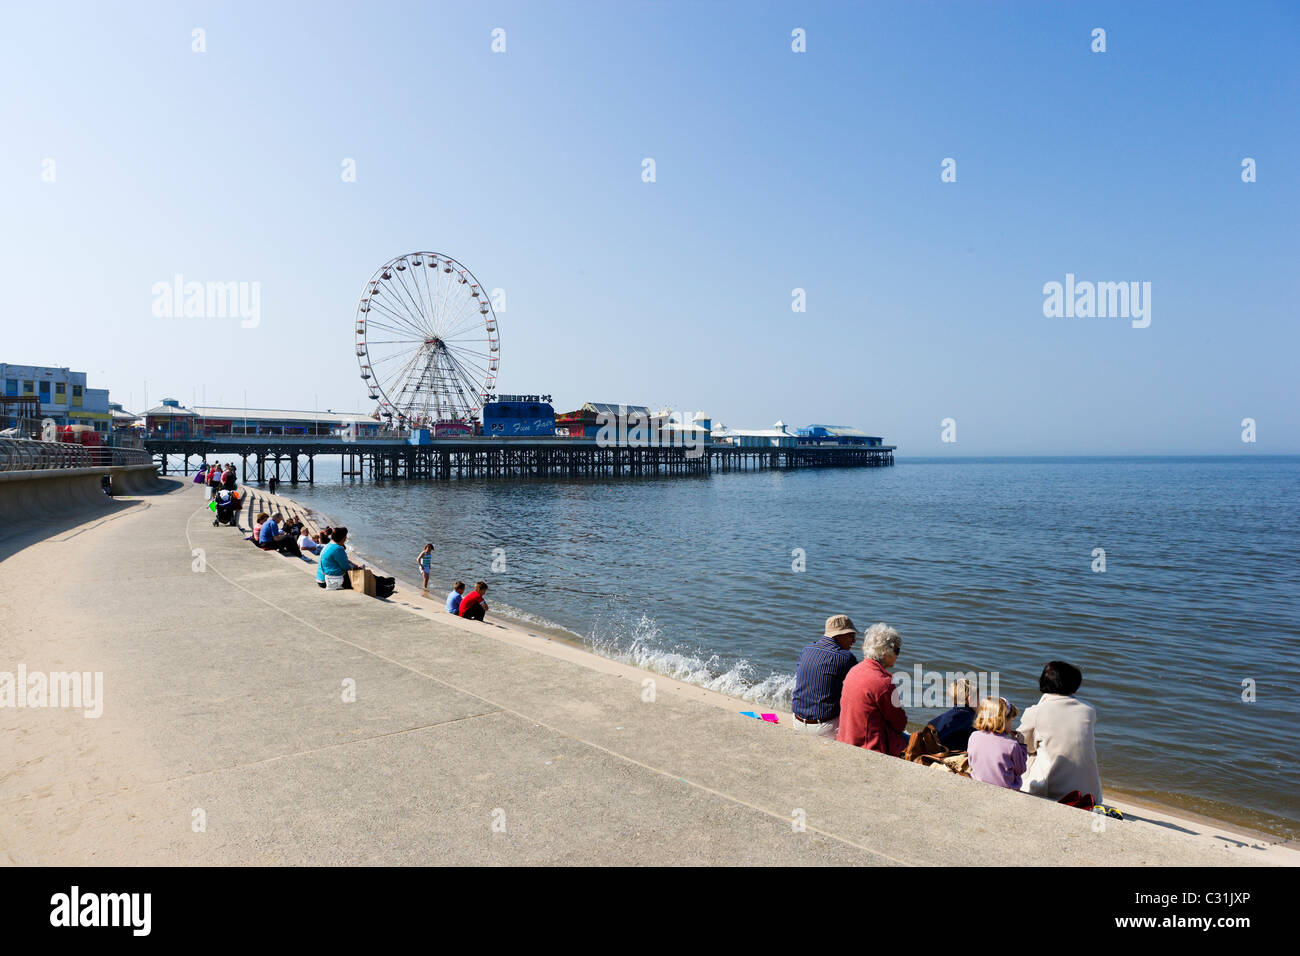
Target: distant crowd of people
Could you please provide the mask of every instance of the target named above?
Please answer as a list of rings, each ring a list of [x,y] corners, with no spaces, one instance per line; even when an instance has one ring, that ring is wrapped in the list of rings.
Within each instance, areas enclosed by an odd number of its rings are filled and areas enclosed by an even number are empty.
[[[224,490],[232,493],[237,489],[238,480],[234,464],[215,462],[211,464],[204,462],[196,473],[193,483],[205,486],[207,501],[215,498],[219,491]]]
[[[222,464],[218,462],[210,465],[205,461],[196,473],[194,482],[204,487],[209,506],[214,512],[213,525],[223,524],[237,527],[243,502],[237,489],[238,481],[234,463]]]
[[[213,500],[222,489],[232,493],[237,489],[238,479],[235,465],[232,461],[224,464],[216,462],[210,464],[205,461],[201,463],[193,481],[205,487],[208,500]],[[278,476],[272,475],[267,482],[268,491],[273,495],[277,492],[279,481]]]
[[[317,586],[323,589],[354,589],[350,572],[366,570],[366,564],[352,562],[347,551],[348,528],[327,527],[316,533],[301,519],[277,510],[259,512],[250,523],[251,533],[245,538],[263,551],[272,551],[309,561],[315,556]],[[237,526],[242,502],[238,493],[238,480],[234,463],[203,462],[195,475],[194,483],[204,486],[210,507],[215,509],[214,525],[221,523]],[[483,599],[487,586],[480,581],[474,591],[464,597],[462,616],[482,621],[488,606]],[[428,587],[434,545],[428,544],[418,558],[424,589]],[[387,598],[395,589],[395,579],[375,574],[374,579],[374,595]],[[464,584],[457,581],[455,593],[459,612]],[[273,476],[267,483],[273,495],[278,482]],[[370,575],[366,576],[366,591],[370,593]]]
[[[346,545],[349,530],[345,527],[326,527],[315,534],[299,519],[291,517],[286,519],[281,511],[271,514],[259,513],[249,538],[261,549],[300,557],[306,552],[316,557],[316,581],[319,588],[328,588],[332,578],[336,589],[353,589],[349,571],[365,569],[365,565],[352,562],[348,556]]]
[[[822,638],[804,648],[799,658],[792,704],[796,730],[898,757],[924,757],[936,752],[948,756],[966,753],[970,778],[1056,800],[1071,799],[1076,792],[1099,804],[1103,798],[1095,745],[1096,709],[1074,696],[1082,682],[1081,670],[1064,661],[1048,661],[1039,678],[1040,700],[1021,714],[1018,728],[1013,726],[1018,710],[1004,697],[977,698],[977,687],[967,679],[957,679],[947,688],[952,707],[912,736],[906,732],[907,719],[890,672],[903,650],[900,633],[885,623],[872,624],[862,636],[864,657],[860,662],[851,650],[859,634],[848,615],[834,615],[826,621]]]
[[[353,589],[348,571],[365,569],[365,565],[354,563],[348,558],[345,544],[348,534],[347,527],[326,527],[315,534],[300,518],[286,516],[279,510],[272,513],[260,512],[252,524],[249,538],[259,549],[302,558],[305,553],[316,557],[316,580],[319,588],[328,588],[332,578],[337,589]],[[234,471],[232,465],[227,467],[233,483]]]

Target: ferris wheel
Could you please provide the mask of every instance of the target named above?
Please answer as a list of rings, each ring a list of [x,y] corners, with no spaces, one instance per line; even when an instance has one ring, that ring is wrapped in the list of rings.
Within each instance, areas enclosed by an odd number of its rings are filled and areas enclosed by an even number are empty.
[[[432,252],[415,252],[394,258],[376,270],[366,284],[357,307],[355,327],[355,353],[371,399],[378,402],[377,415],[393,428],[427,427],[439,422],[468,422],[475,418],[495,387],[500,353],[498,324],[487,295],[469,270],[451,257]]]

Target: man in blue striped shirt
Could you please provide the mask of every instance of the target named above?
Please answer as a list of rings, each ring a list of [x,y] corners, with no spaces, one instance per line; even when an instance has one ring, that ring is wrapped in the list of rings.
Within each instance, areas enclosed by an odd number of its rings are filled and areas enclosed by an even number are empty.
[[[857,640],[857,629],[847,615],[834,615],[826,620],[823,638],[805,647],[799,656],[792,702],[795,730],[835,738],[838,732],[842,686],[847,672],[859,662],[849,649]]]

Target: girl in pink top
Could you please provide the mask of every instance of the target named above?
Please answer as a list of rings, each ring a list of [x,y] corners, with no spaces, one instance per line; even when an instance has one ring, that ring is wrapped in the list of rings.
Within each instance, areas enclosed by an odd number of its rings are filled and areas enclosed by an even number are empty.
[[[968,745],[971,778],[1010,789],[1019,789],[1027,764],[1027,749],[1022,735],[1011,730],[1012,721],[1018,712],[1004,697],[988,697],[981,702]]]

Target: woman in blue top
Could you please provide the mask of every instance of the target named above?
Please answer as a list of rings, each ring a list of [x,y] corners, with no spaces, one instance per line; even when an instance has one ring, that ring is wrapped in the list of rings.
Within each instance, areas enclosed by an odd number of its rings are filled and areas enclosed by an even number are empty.
[[[321,552],[317,565],[317,587],[326,588],[325,575],[343,575],[342,589],[351,589],[348,571],[362,568],[365,565],[355,565],[349,561],[344,544],[348,533],[345,527],[334,528],[331,542]]]

